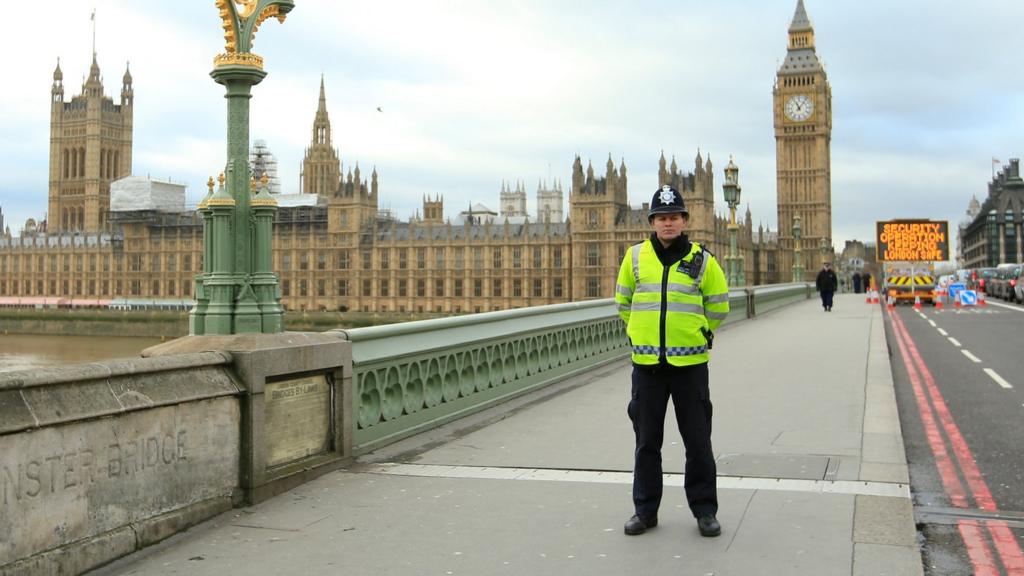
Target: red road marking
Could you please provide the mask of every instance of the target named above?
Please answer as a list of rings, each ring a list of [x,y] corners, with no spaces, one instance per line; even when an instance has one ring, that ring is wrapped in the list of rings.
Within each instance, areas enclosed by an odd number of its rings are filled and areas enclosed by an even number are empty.
[[[1009,576],[1019,576],[1024,575],[1024,556],[1014,535],[1005,522],[1001,521],[987,521],[986,524]]]
[[[900,329],[906,342],[907,348],[922,376],[929,396],[951,444],[965,478],[979,509],[993,511],[997,509],[990,492],[979,471],[969,448],[953,418],[951,413],[936,385],[932,374],[925,364],[901,319],[897,317]]]
[[[958,522],[959,530],[974,568],[973,575],[978,576],[999,576],[999,570],[989,552],[982,529],[975,520],[962,520]]]
[[[924,427],[926,436],[935,459],[942,483],[954,506],[966,509],[967,503],[964,488],[959,479],[952,461],[949,456],[939,429],[932,412],[916,369],[911,361],[905,344],[903,335],[895,321],[897,317],[895,313],[890,313],[893,320],[893,326],[901,356],[908,373]]]
[[[977,467],[973,456],[936,385],[933,377],[920,355],[902,320],[894,313],[889,313],[902,357],[909,374],[930,445],[932,449],[940,475],[954,506],[966,507],[962,486],[950,461],[944,444],[935,424],[931,409],[923,393],[913,366],[907,357],[909,353],[924,379],[926,388],[945,430],[969,487],[980,509],[999,511],[989,490]],[[1013,533],[1003,521],[990,521],[985,524],[1004,567],[1010,576],[1024,576],[1024,555]],[[988,569],[994,569],[979,525],[971,521],[960,521],[959,528],[977,574],[988,573]],[[950,492],[951,485],[956,492]]]

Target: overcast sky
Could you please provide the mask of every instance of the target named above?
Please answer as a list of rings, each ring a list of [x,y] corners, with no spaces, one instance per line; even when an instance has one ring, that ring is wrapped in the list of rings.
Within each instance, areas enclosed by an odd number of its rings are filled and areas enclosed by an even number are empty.
[[[453,216],[473,200],[497,209],[502,180],[525,180],[532,212],[538,180],[561,179],[568,198],[572,162],[577,153],[601,175],[609,155],[628,167],[630,203],[648,202],[655,188],[660,151],[690,171],[698,149],[715,163],[718,210],[724,212],[721,171],[731,154],[740,168],[740,183],[755,220],[776,230],[775,150],[771,91],[797,0],[560,1],[374,1],[299,0],[283,26],[270,19],[257,33],[254,51],[265,58],[266,79],[253,90],[251,135],[266,141],[279,160],[283,192],[298,192],[300,164],[309,139],[323,73],[335,143],[345,167],[378,168],[382,206],[406,218],[421,206],[422,195],[444,195],[446,216]],[[1024,4],[1018,0],[805,1],[833,92],[832,189],[834,242],[872,238],[875,220],[908,217],[961,220],[972,194],[983,200],[995,157],[1004,163],[1022,152],[1024,76],[1020,74]],[[47,208],[50,85],[58,57],[64,74],[66,98],[78,93],[89,68],[92,39],[91,10],[96,9],[96,49],[106,92],[117,100],[128,60],[135,86],[133,173],[186,183],[191,200],[202,196],[207,176],[220,172],[225,161],[225,107],[222,87],[209,78],[213,56],[223,50],[223,35],[214,1],[62,0],[21,4],[1,38],[5,80],[0,99],[0,206],[16,235],[26,217],[42,218]]]

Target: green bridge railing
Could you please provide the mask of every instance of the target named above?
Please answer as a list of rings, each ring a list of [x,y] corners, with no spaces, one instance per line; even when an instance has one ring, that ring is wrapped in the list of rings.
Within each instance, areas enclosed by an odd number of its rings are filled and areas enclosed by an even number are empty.
[[[352,343],[355,434],[352,445],[356,454],[364,453],[422,431],[427,430],[612,361],[627,358],[629,351],[623,325],[617,314],[613,298],[344,330],[332,330]],[[814,290],[810,285],[799,283],[731,290],[727,325],[808,297]]]

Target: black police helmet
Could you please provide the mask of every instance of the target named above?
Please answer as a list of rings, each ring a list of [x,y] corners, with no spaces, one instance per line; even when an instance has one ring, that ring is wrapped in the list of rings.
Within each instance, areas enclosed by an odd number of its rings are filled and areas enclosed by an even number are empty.
[[[651,202],[648,217],[650,221],[656,214],[677,213],[681,213],[687,218],[689,214],[685,207],[683,199],[677,190],[667,184],[656,191]]]

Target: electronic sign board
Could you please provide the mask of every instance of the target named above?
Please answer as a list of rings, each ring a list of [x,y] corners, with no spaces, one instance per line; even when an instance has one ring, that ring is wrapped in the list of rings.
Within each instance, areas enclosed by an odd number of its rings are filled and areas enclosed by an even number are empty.
[[[881,261],[944,261],[949,259],[948,221],[908,220],[895,220],[876,222],[876,260]]]

